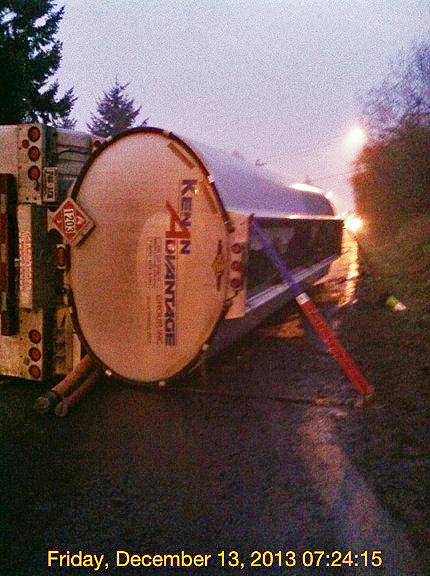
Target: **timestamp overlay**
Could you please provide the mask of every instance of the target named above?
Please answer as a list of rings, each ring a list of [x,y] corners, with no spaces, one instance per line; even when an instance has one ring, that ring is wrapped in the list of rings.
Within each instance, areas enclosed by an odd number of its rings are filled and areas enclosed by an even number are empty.
[[[131,566],[148,568],[157,567],[170,568],[179,567],[184,568],[211,567],[221,569],[233,569],[251,571],[266,569],[268,573],[273,569],[293,569],[302,570],[315,569],[322,570],[326,568],[342,569],[383,568],[383,555],[380,550],[364,551],[357,553],[351,550],[345,551],[306,550],[302,552],[291,550],[253,550],[248,553],[244,553],[236,550],[223,550],[210,554],[190,554],[183,551],[175,554],[131,554],[124,550],[116,551],[115,568],[122,568]],[[109,567],[105,562],[105,570]],[[100,562],[97,569],[101,566]]]
[[[136,573],[163,574],[179,569],[183,574],[219,574],[232,573],[255,574],[294,574],[315,573],[319,575],[328,574],[397,574],[388,565],[384,565],[384,553],[380,550],[303,550],[279,549],[249,550],[221,549],[213,550],[209,553],[201,551],[197,552],[183,549],[167,553],[160,550],[156,552],[121,549],[114,552],[93,554],[88,550],[75,550],[69,551],[49,550],[47,554],[47,568],[50,573],[60,574],[64,573],[71,574],[79,568],[85,568],[90,572],[115,575]],[[397,573],[412,576],[412,571]]]

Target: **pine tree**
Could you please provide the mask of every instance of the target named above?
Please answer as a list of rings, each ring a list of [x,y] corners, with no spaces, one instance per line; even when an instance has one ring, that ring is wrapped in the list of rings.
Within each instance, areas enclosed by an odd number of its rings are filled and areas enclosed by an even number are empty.
[[[64,122],[74,124],[69,115],[75,100],[72,89],[68,90],[61,99],[57,96],[59,84],[57,80],[48,85],[48,80],[60,67],[62,43],[54,39],[64,12],[64,7],[56,10],[53,0],[0,0],[0,124],[15,124],[28,121],[40,121],[56,125]]]
[[[121,85],[116,78],[115,84],[109,92],[104,92],[104,97],[98,100],[97,105],[97,115],[91,114],[91,122],[87,123],[87,127],[93,135],[100,137],[106,137],[113,136],[124,130],[132,126],[140,112],[141,107],[134,109],[134,100],[130,98],[124,93],[129,84]],[[146,119],[141,125],[145,125],[148,119]]]

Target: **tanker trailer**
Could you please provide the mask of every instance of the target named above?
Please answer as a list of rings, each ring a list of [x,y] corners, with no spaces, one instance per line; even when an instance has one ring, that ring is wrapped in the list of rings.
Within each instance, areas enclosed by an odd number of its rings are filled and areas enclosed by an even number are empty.
[[[330,264],[341,252],[342,221],[335,217],[331,206],[321,192],[290,188],[275,177],[237,158],[156,128],[143,127],[129,130],[106,142],[96,151],[79,176],[68,200],[84,222],[92,222],[71,244],[69,302],[75,327],[90,356],[102,366],[106,374],[135,383],[164,382],[193,367],[204,354],[212,354],[236,340],[292,298],[249,226],[251,214],[270,238],[280,255],[298,280],[308,283],[325,274]]]

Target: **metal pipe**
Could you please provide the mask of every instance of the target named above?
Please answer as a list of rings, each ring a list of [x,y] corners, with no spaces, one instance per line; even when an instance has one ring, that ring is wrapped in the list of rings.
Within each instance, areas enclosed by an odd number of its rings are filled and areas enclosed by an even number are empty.
[[[72,393],[89,374],[94,367],[92,359],[87,355],[85,355],[73,370],[68,374],[60,382],[44,395],[38,398],[35,402],[35,408],[42,413],[46,413],[54,409],[54,408],[63,398]]]
[[[83,396],[88,393],[90,389],[94,387],[94,386],[100,378],[101,372],[99,368],[94,368],[87,377],[71,394],[64,398],[56,405],[55,410],[55,415],[62,417],[68,414],[69,410],[75,405],[76,405]]]

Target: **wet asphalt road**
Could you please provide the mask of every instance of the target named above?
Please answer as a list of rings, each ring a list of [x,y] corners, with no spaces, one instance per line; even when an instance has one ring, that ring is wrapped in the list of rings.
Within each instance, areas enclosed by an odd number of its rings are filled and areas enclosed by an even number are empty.
[[[137,388],[103,379],[81,404],[65,418],[35,413],[32,402],[46,390],[46,385],[17,382],[0,384],[0,443],[1,487],[0,576],[29,576],[89,574],[125,575],[132,574],[386,574],[404,576],[416,574],[408,561],[409,549],[351,464],[336,437],[336,422],[348,420],[356,393],[331,358],[317,352],[302,338],[272,338],[267,331],[258,331],[209,363],[206,383],[196,373],[174,387],[158,390]],[[211,555],[206,567],[179,568],[116,566],[116,552],[121,550],[133,554],[170,554]],[[63,554],[104,555],[100,570],[48,564],[48,550]],[[353,557],[359,566],[325,566],[338,558],[333,552],[359,554],[367,549],[369,562],[373,552],[382,549],[382,567],[363,569],[364,557]],[[326,552],[317,567],[316,550]]]
[[[47,567],[48,551],[104,555],[103,574],[182,574],[404,574],[351,567],[302,566],[312,558],[303,551],[374,551],[380,543],[381,520],[360,480],[352,478],[350,465],[335,437],[336,420],[347,418],[351,408],[341,404],[356,395],[331,359],[316,353],[302,340],[272,340],[255,334],[236,349],[217,358],[209,368],[208,383],[190,377],[174,390],[150,391],[103,380],[77,409],[64,418],[34,413],[32,402],[46,388],[32,384],[1,384],[2,463],[1,575],[93,574],[93,568]],[[190,554],[212,554],[207,567],[177,569],[116,566],[116,550],[123,550],[133,554],[173,554],[183,550]],[[278,551],[295,551],[296,567],[278,566]],[[237,562],[231,550],[239,552],[239,567],[223,567],[220,553],[225,552],[225,564]],[[264,551],[267,568],[249,565]],[[365,531],[354,523],[374,514]],[[323,408],[311,400],[324,397],[334,404]]]
[[[310,407],[277,399],[289,390],[281,380],[280,370],[287,370],[291,393],[296,389],[302,371],[287,369],[288,361],[263,382],[250,359],[232,357],[219,373],[224,375],[209,383],[210,390],[223,395],[185,391],[144,391],[104,382],[67,418],[34,414],[32,403],[39,393],[33,385],[7,384],[2,387],[2,514],[2,559],[7,562],[4,574],[68,574],[76,571],[48,571],[47,550],[72,551],[106,555],[112,568],[107,574],[129,574],[126,568],[113,569],[116,549],[134,553],[171,553],[183,550],[215,555],[222,551],[237,550],[246,555],[253,551],[336,549],[333,524],[308,476],[301,450],[300,428]],[[222,573],[218,565],[200,573]],[[228,393],[243,393],[245,397],[228,397]],[[192,384],[202,389],[200,382],[194,378]],[[240,364],[243,368],[239,379],[236,370]],[[252,355],[262,353],[259,345]],[[158,567],[156,573],[169,573]]]

